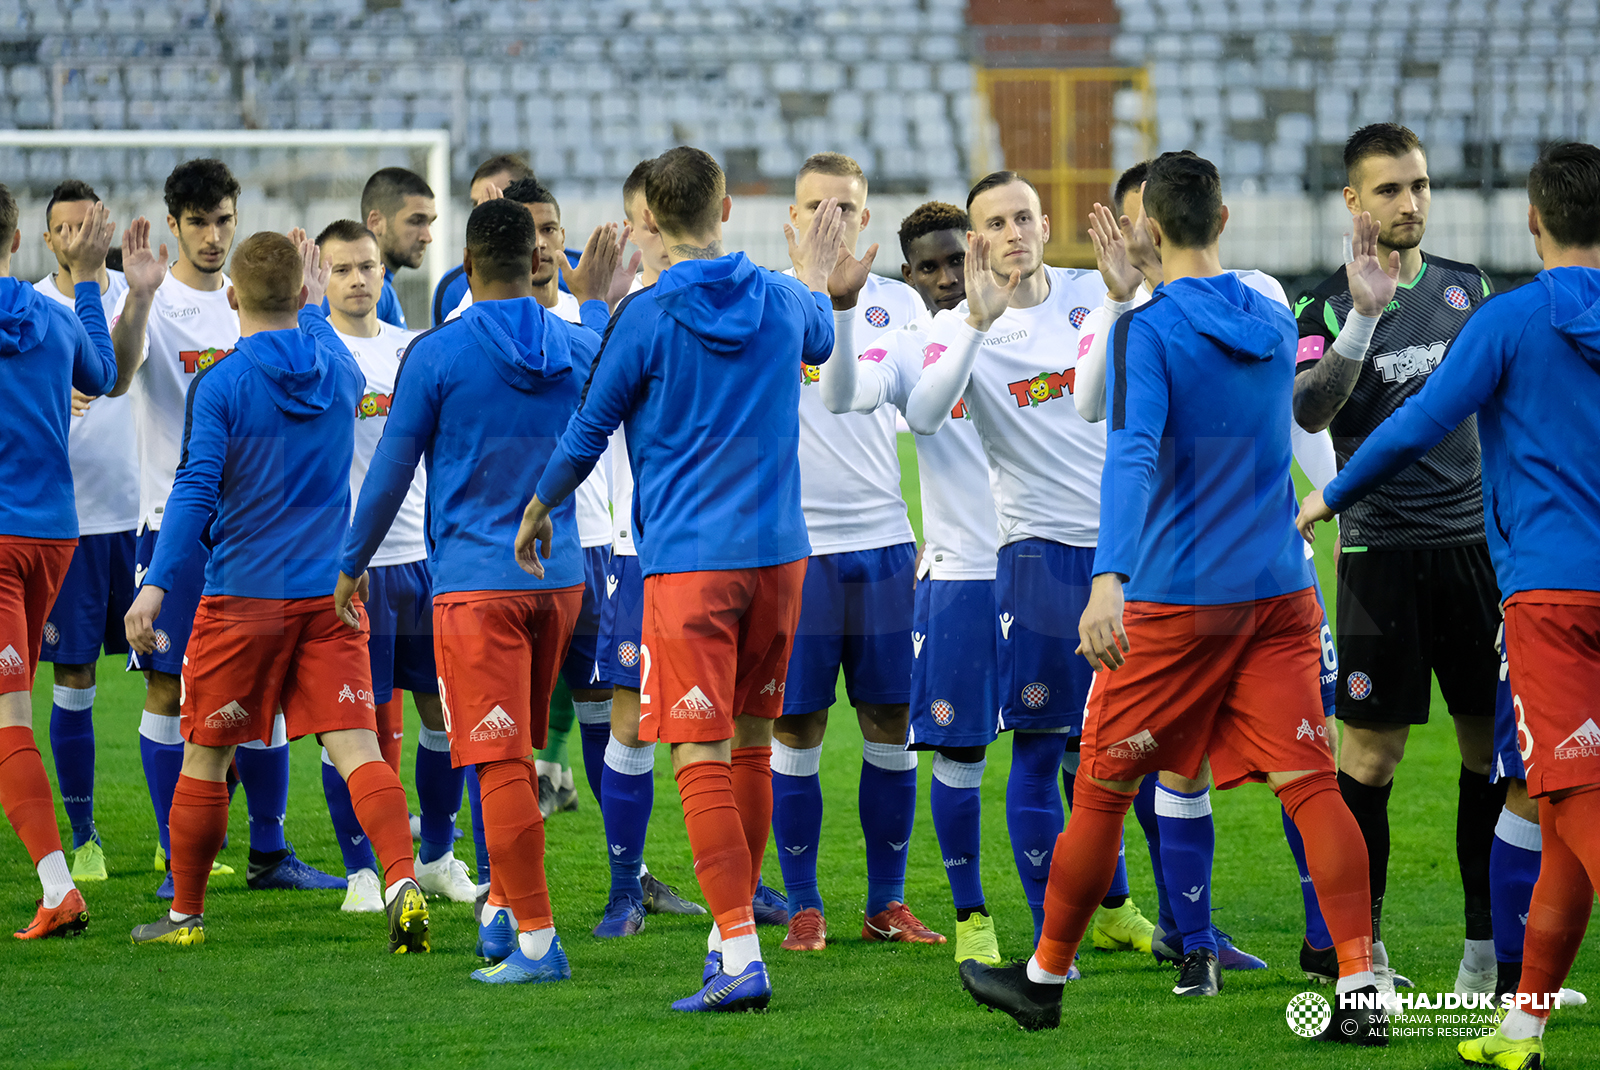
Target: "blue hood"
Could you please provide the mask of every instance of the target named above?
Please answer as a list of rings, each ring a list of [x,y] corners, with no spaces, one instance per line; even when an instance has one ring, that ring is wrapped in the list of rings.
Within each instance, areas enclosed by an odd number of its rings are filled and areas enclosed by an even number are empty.
[[[1552,328],[1575,344],[1590,365],[1600,368],[1600,270],[1580,267],[1563,267],[1540,272],[1539,277],[1550,296]]]
[[[335,381],[329,373],[331,356],[308,334],[296,328],[256,333],[240,340],[234,352],[244,356],[265,379],[269,396],[279,410],[292,417],[309,418],[326,411],[335,397]]]
[[[1157,291],[1176,303],[1197,333],[1214,343],[1233,359],[1246,363],[1269,361],[1285,342],[1294,343],[1296,336],[1294,322],[1287,310],[1247,287],[1232,272],[1203,278],[1188,277],[1163,286]]]
[[[757,268],[741,251],[712,260],[679,262],[661,275],[654,289],[657,306],[669,317],[700,340],[708,350],[721,354],[740,353],[759,329],[765,306],[766,279],[764,270]]]
[[[0,277],[0,358],[31,350],[41,343],[48,329],[49,301],[30,284],[14,278]]]
[[[527,393],[541,392],[572,372],[570,337],[566,331],[547,331],[546,317],[550,315],[533,297],[475,303],[460,316],[484,351],[491,357],[496,372],[509,386]]]

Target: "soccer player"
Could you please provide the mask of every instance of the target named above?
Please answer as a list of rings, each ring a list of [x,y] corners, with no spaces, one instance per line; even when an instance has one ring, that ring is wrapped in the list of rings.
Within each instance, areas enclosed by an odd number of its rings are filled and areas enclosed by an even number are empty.
[[[529,503],[515,544],[519,561],[533,573],[544,572],[534,544],[548,554],[552,537],[551,508],[560,508],[599,459],[614,428],[623,423],[636,484],[633,514],[644,581],[640,739],[669,742],[697,875],[715,921],[698,993],[672,1004],[680,1012],[765,1009],[773,991],[756,934],[752,902],[772,815],[771,723],[779,714],[809,548],[800,501],[798,364],[825,361],[833,346],[833,330],[822,297],[845,231],[837,204],[825,200],[800,238],[788,228],[797,281],[757,269],[742,253],[724,254],[720,230],[731,209],[721,167],[704,151],[683,146],[664,153],[646,175],[646,227],[660,233],[672,266],[619,313],[589,389]]]
[[[1161,255],[1164,283],[1154,299],[1117,320],[1108,379],[1110,410],[1093,589],[1081,621],[1079,651],[1099,668],[1085,717],[1074,809],[1053,855],[1043,938],[1029,963],[999,968],[963,962],[962,981],[981,1003],[1010,1012],[1027,1030],[1059,1025],[1062,990],[1078,944],[1114,870],[1124,818],[1142,776],[1166,768],[1194,779],[1207,757],[1220,787],[1266,780],[1280,796],[1305,837],[1340,959],[1339,991],[1375,994],[1363,846],[1334,779],[1332,754],[1315,733],[1296,729],[1321,718],[1317,674],[1320,617],[1306,557],[1283,521],[1293,506],[1288,431],[1296,336],[1292,315],[1221,269],[1216,242],[1226,220],[1216,169],[1191,153],[1174,153],[1152,162],[1143,200],[1152,242]],[[968,282],[968,335],[988,333],[1018,276],[1004,285],[991,273]],[[1383,1012],[1340,1007],[1324,1038],[1377,1045],[1388,1041]],[[939,386],[969,377],[975,346],[939,356],[921,380]],[[1214,989],[1222,982],[1215,952],[1199,947],[1187,953],[1183,974],[1202,967]]]
[[[570,966],[555,930],[544,870],[544,828],[530,752],[543,744],[551,695],[581,601],[583,568],[572,507],[561,509],[558,545],[545,576],[529,577],[506,553],[517,527],[518,508],[574,410],[599,344],[595,332],[571,326],[533,300],[534,222],[523,206],[498,198],[477,207],[468,219],[464,260],[476,302],[460,317],[414,340],[398,374],[387,422],[372,458],[342,554],[335,605],[345,607],[408,495],[418,461],[426,458],[428,539],[433,590],[433,633],[441,703],[455,766],[476,766],[491,866],[489,891],[479,915],[482,952],[502,961],[472,974],[474,980],[496,984],[552,982],[571,978]],[[574,273],[580,296],[601,296],[614,268],[614,240],[603,245],[593,267]],[[606,306],[588,301],[585,314],[604,319]]]
[[[1000,171],[981,179],[969,193],[967,207],[975,233],[990,237],[988,274],[1001,281],[1019,273],[1020,280],[976,364],[951,361],[972,368],[968,379],[935,382],[920,379],[906,405],[907,422],[914,432],[930,435],[943,426],[957,401],[965,400],[990,466],[1000,542],[995,589],[997,615],[998,729],[1013,731],[1013,757],[1007,792],[1007,820],[1015,861],[1039,934],[1050,855],[1065,818],[1058,771],[1079,728],[1091,674],[1065,643],[1087,598],[1099,517],[1099,472],[1104,456],[1105,430],[1084,420],[1071,403],[1080,325],[1105,296],[1105,285],[1096,271],[1047,267],[1042,258],[1051,229],[1032,184],[1016,172]],[[978,335],[956,329],[960,317],[943,317],[929,344],[977,352]]]
[[[1548,149],[1530,173],[1528,225],[1544,268],[1533,281],[1490,302],[1455,335],[1448,357],[1414,396],[1371,432],[1327,489],[1307,496],[1298,521],[1308,539],[1313,525],[1392,485],[1393,478],[1453,436],[1476,414],[1477,437],[1482,446],[1485,514],[1495,527],[1489,544],[1505,605],[1505,634],[1518,738],[1529,795],[1538,801],[1543,860],[1527,917],[1524,964],[1515,1002],[1493,1034],[1459,1043],[1459,1055],[1471,1064],[1505,1067],[1543,1066],[1543,1029],[1582,942],[1600,876],[1600,588],[1600,463],[1593,451],[1573,446],[1595,440],[1600,399],[1600,148],[1567,143]]]
[[[91,203],[79,224],[62,227],[59,248],[74,284],[74,314],[22,281],[9,278],[10,260],[20,246],[18,207],[8,188],[0,184],[0,386],[8,400],[7,418],[0,424],[0,482],[7,490],[0,498],[0,806],[27,850],[43,887],[33,920],[14,935],[21,940],[76,935],[87,927],[88,910],[67,866],[57,826],[52,792],[34,739],[31,694],[49,609],[71,564],[77,537],[68,431],[70,391],[101,396],[133,369],[118,364],[109,339],[98,281],[114,228],[103,205]]]
[[[1343,722],[1339,783],[1368,847],[1376,963],[1382,989],[1408,982],[1390,967],[1380,928],[1390,849],[1387,803],[1411,727],[1428,722],[1434,676],[1453,720],[1462,763],[1458,783],[1456,846],[1464,895],[1466,939],[1458,978],[1482,993],[1492,992],[1495,974],[1488,860],[1506,789],[1490,782],[1500,597],[1485,537],[1477,427],[1470,413],[1442,444],[1340,517],[1337,716]],[[1392,301],[1356,304],[1344,268],[1295,302],[1302,340],[1294,398],[1294,418],[1309,432],[1331,428],[1340,461],[1346,462],[1367,434],[1423,386],[1462,326],[1491,291],[1479,268],[1427,255],[1420,249],[1431,203],[1426,155],[1415,133],[1387,122],[1360,128],[1345,143],[1346,205],[1355,218],[1367,212],[1379,223],[1379,260],[1399,263],[1399,289]]]
[[[244,741],[272,736],[280,708],[284,732],[295,738],[315,733],[349,784],[355,810],[383,861],[391,953],[428,951],[428,909],[414,877],[404,789],[379,749],[362,610],[354,633],[336,616],[327,590],[349,506],[354,414],[364,384],[360,369],[317,308],[328,274],[312,244],[261,231],[239,244],[226,297],[239,316],[240,336],[233,352],[209,364],[190,386],[181,463],[169,498],[165,533],[126,621],[129,645],[146,654],[156,646],[155,623],[176,575],[194,560],[190,546],[206,536],[214,540],[184,669],[181,723],[187,746],[171,810],[174,904],[160,919],[132,930],[134,944],[204,944],[204,895],[210,867],[227,831],[226,773],[235,748]]]
[[[369,230],[378,238],[385,274],[377,309],[379,320],[402,329],[407,327],[405,315],[393,286],[393,275],[402,268],[420,268],[431,240],[431,226],[437,218],[434,193],[422,177],[404,168],[388,167],[379,170],[370,176],[363,189],[360,202],[361,216]]]
[[[916,809],[916,753],[906,750],[911,670],[915,545],[902,497],[893,410],[835,415],[821,401],[816,368],[805,366],[799,398],[801,493],[811,551],[781,717],[773,731],[773,824],[791,914],[783,949],[820,951],[826,946],[827,928],[817,872],[822,820],[820,769],[823,740],[841,669],[864,739],[857,805],[866,849],[867,886],[863,940],[945,943],[904,904],[907,857]],[[853,256],[861,230],[870,220],[867,179],[856,162],[844,154],[828,152],[808,157],[797,175],[789,225],[802,233],[823,201],[836,200],[845,222],[845,246]],[[854,345],[863,349],[885,330],[902,327],[922,316],[924,306],[913,290],[902,282],[869,275],[859,299]]]
[[[453,852],[456,815],[460,807],[466,770],[453,768],[438,692],[433,649],[431,589],[424,532],[425,474],[418,472],[368,571],[369,593],[365,601],[370,627],[368,642],[375,704],[381,712],[401,688],[411,692],[421,721],[415,775],[422,830],[415,868],[422,891],[462,902],[474,902],[477,887]],[[327,293],[329,321],[361,369],[366,384],[357,408],[351,496],[356,499],[387,419],[402,354],[415,334],[378,320],[375,306],[383,283],[384,266],[375,236],[358,222],[340,219],[326,227],[315,239],[330,273]],[[343,909],[352,912],[382,911],[383,901],[371,849],[352,810],[344,781],[325,753],[322,767],[324,786],[345,861],[349,886]],[[395,735],[399,722],[379,728]]]
[[[469,198],[474,208],[498,195],[515,180],[536,178],[523,154],[495,154],[480,164],[473,174],[469,187]],[[465,274],[465,267],[463,263],[447,272],[436,286],[431,305],[432,326],[439,326],[469,290]]]
[[[986,746],[995,739],[996,680],[994,582],[997,530],[985,456],[971,421],[955,415],[936,435],[916,437],[925,540],[917,564],[908,750],[935,750],[930,806],[956,911],[956,960],[1001,961],[995,928],[987,909],[979,869],[981,801],[979,791],[986,762]],[[869,413],[884,405],[903,410],[920,372],[934,313],[955,308],[965,299],[964,266],[969,221],[965,211],[953,205],[929,201],[902,220],[898,236],[904,260],[900,274],[926,305],[916,320],[898,330],[882,333],[857,357],[854,333],[860,286],[866,282],[876,245],[859,261],[844,258],[831,283],[835,313],[835,355],[820,368],[819,393],[828,411]]]
[[[138,369],[132,380],[140,470],[140,526],[135,574],[141,583],[157,548],[166,505],[180,460],[188,389],[196,374],[230,352],[240,336],[238,315],[228,302],[225,262],[234,240],[239,183],[220,160],[198,159],[179,164],[165,182],[167,224],[178,244],[178,256],[168,272],[166,246],[151,252],[149,222],[138,218],[123,234],[124,270],[129,285],[110,332],[121,362],[132,360]],[[182,547],[193,559],[172,568],[151,648],[130,653],[130,667],[146,671],[147,692],[140,730],[141,756],[160,833],[155,868],[166,873],[157,896],[173,897],[168,816],[185,749],[179,727],[180,681],[189,634],[205,581],[205,549],[196,540]],[[233,758],[249,805],[250,852],[247,885],[253,889],[297,888],[344,889],[347,882],[302,863],[285,838],[289,769],[288,741],[280,725],[265,738],[245,737]],[[114,395],[129,388],[120,379]]]
[[[73,879],[78,882],[107,880],[105,857],[94,819],[95,747],[93,712],[96,690],[96,664],[102,649],[109,654],[128,653],[120,621],[134,597],[134,552],[138,513],[138,475],[133,408],[129,398],[96,398],[82,416],[69,421],[68,442],[80,535],[71,562],[44,626],[41,660],[54,662],[54,698],[51,711],[50,735],[57,780],[73,837]],[[45,243],[56,259],[57,270],[34,284],[37,291],[69,308],[74,306],[76,281],[67,258],[68,245],[100,198],[86,183],[69,179],[56,186],[46,207]],[[123,274],[100,267],[96,278],[107,323],[127,286]]]

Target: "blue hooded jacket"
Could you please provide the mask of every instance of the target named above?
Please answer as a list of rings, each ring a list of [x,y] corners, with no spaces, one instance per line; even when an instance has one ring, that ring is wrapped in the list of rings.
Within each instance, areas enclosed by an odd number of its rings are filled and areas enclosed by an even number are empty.
[[[70,414],[70,387],[97,397],[115,386],[117,368],[97,282],[89,281],[76,285],[74,311],[42,295],[28,282],[0,276],[0,395],[7,399],[0,432],[0,534],[33,539],[76,539],[79,533],[67,443]]]
[[[1294,522],[1297,510],[1290,470],[1291,452],[1289,423],[1298,331],[1289,310],[1242,284],[1233,273],[1205,278],[1183,278],[1158,288],[1150,302],[1121,316],[1114,327],[1108,372],[1109,424],[1107,459],[1102,474],[1100,539],[1093,572],[1126,576],[1126,599],[1181,605],[1220,605],[1272,598],[1312,586],[1312,578]]]
[[[180,570],[199,560],[195,543],[203,540],[211,546],[204,594],[292,600],[333,594],[338,544],[349,515],[349,470],[353,454],[355,412],[366,381],[357,363],[325,319],[314,308],[301,310],[299,328],[261,332],[241,339],[232,352],[196,375],[188,390],[183,451],[155,553],[144,582],[170,591]]]
[[[833,347],[833,317],[824,300],[796,280],[755,266],[740,252],[716,260],[674,263],[653,287],[638,292],[619,305],[580,410],[571,421],[537,488],[541,502],[565,503],[597,462],[614,428],[623,423],[635,482],[633,521],[642,575],[763,567],[805,558],[811,553],[800,505],[798,414],[801,363],[821,364]]]
[[[1489,299],[1469,319],[1424,387],[1374,431],[1324,491],[1324,502],[1336,512],[1364,496],[1428,450],[1468,415],[1478,414],[1486,528],[1502,597],[1532,590],[1600,590],[1600,407],[1600,269],[1564,267],[1543,271],[1524,286]]]
[[[573,503],[554,512],[555,543],[542,580],[522,571],[514,559],[514,540],[525,507],[566,423],[578,406],[580,392],[599,347],[599,336],[591,329],[567,323],[529,298],[476,302],[460,318],[417,337],[403,357],[385,427],[364,483],[341,556],[340,570],[355,577],[366,568],[408,492],[418,461],[425,460],[428,478],[426,520],[434,592],[557,590],[583,583],[584,576]],[[584,307],[586,322],[604,305],[589,301]]]

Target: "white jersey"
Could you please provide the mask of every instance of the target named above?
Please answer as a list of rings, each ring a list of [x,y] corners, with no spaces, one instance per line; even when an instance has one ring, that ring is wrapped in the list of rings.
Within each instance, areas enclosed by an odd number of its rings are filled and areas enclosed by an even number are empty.
[[[916,435],[925,544],[918,576],[929,574],[936,580],[992,580],[996,577],[998,532],[989,468],[980,439],[963,401],[934,436]],[[933,316],[925,311],[917,320],[897,331],[887,332],[865,346],[859,345],[857,400],[876,405],[889,405],[903,412],[920,374]]]
[[[366,384],[355,415],[354,451],[351,470],[352,509],[359,498],[361,487],[386,424],[401,358],[410,342],[420,332],[408,331],[379,320],[379,334],[370,338],[340,334],[340,338],[353,355],[365,378]],[[374,566],[387,566],[420,561],[426,559],[425,518],[426,473],[423,466],[418,466],[407,494],[388,532],[369,563]]]
[[[80,535],[85,536],[134,530],[139,523],[139,462],[136,447],[135,415],[132,398],[126,396],[96,398],[83,416],[70,419],[68,439],[69,460],[73,478]],[[122,272],[108,271],[109,285],[101,297],[108,324],[128,286]],[[75,298],[60,293],[54,273],[34,284],[37,291],[71,308]]]
[[[602,458],[574,494],[581,548],[588,548],[607,545],[612,542],[612,517],[608,501],[608,485],[606,457],[603,453]],[[581,325],[580,303],[570,292],[558,290],[557,301],[550,311],[563,320]],[[472,293],[468,288],[457,306],[446,318],[446,322],[457,318],[474,303]]]
[[[608,448],[611,455],[611,470],[610,493],[613,529],[612,554],[624,556],[638,556],[632,532],[632,507],[634,484],[627,447],[624,427],[620,424],[612,435]]]
[[[801,475],[801,503],[813,555],[849,552],[910,542],[914,538],[901,492],[894,412],[888,406],[872,413],[833,414],[824,406],[817,385],[818,369],[802,364],[798,452]],[[866,349],[883,332],[905,326],[924,314],[924,305],[915,291],[904,283],[870,274],[857,302],[858,315],[854,327],[856,349]]]
[[[219,289],[201,292],[181,282],[169,271],[154,296],[146,331],[144,360],[134,377],[131,392],[135,412],[140,474],[140,522],[158,531],[181,456],[188,388],[196,373],[232,351],[240,337],[238,315],[229,307],[226,293],[231,281],[223,274]],[[127,300],[126,292],[116,307],[119,318]]]

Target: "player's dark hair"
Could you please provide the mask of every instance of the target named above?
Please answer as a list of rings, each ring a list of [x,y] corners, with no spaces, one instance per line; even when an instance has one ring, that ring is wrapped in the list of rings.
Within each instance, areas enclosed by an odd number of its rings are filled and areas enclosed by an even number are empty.
[[[1550,146],[1530,171],[1527,188],[1530,202],[1538,212],[1543,229],[1557,245],[1571,247],[1588,247],[1600,245],[1600,148],[1589,144],[1574,142]]]
[[[1413,151],[1425,151],[1419,137],[1407,127],[1394,123],[1376,123],[1357,129],[1347,140],[1344,147],[1343,158],[1347,174],[1347,181],[1354,187],[1355,171],[1360,162],[1371,157],[1398,157],[1406,155]]]
[[[212,158],[203,158],[182,162],[171,172],[164,185],[164,198],[168,214],[181,222],[185,212],[192,211],[207,213],[215,210],[228,200],[236,202],[242,187],[223,161]]]
[[[479,165],[473,174],[469,185],[475,184],[479,181],[496,175],[507,174],[511,181],[535,178],[535,174],[523,153],[509,153],[492,156]]]
[[[406,198],[416,196],[432,199],[435,195],[423,178],[410,170],[398,167],[387,167],[379,170],[371,175],[364,186],[360,201],[360,213],[363,220],[369,218],[372,211],[376,210],[384,219],[391,219],[403,206]]]
[[[329,224],[317,235],[315,242],[320,248],[328,241],[354,242],[366,238],[377,242],[377,238],[370,229],[360,222],[346,219],[335,221]]]
[[[1033,191],[1035,198],[1041,201],[1037,188],[1031,181],[1019,172],[1011,170],[1002,170],[989,173],[979,180],[970,190],[966,202],[966,209],[970,213],[973,202],[980,195],[992,189],[1015,183],[1023,184]]]
[[[802,164],[796,176],[796,183],[809,174],[815,174],[858,179],[865,187],[867,180],[864,171],[856,160],[845,154],[831,151],[812,154]]]
[[[68,179],[56,185],[47,203],[45,224],[46,230],[50,231],[50,220],[53,209],[58,203],[97,202],[101,200],[93,188],[83,181],[75,179]]]
[[[1144,212],[1158,224],[1166,242],[1176,247],[1203,248],[1215,243],[1223,225],[1220,175],[1213,163],[1187,150],[1162,154],[1150,163],[1145,181]]]
[[[639,161],[630,173],[623,185],[623,199],[625,208],[628,203],[635,195],[644,189],[647,175],[656,162],[654,158]]]
[[[303,283],[303,264],[297,247],[285,235],[264,230],[252,235],[239,244],[232,258],[230,277],[241,310],[256,313],[281,313],[295,311]]]
[[[726,193],[724,173],[713,157],[701,149],[680,145],[663,153],[647,173],[645,184],[646,201],[660,231],[677,236],[699,236],[711,231],[721,219],[721,205]]]
[[[507,186],[503,192],[504,199],[524,205],[538,204],[549,204],[555,209],[558,221],[560,217],[560,206],[555,196],[550,190],[531,178],[517,179]]]
[[[8,248],[12,237],[16,230],[19,218],[19,206],[7,186],[0,184],[0,239]],[[6,255],[0,252],[0,256]]]
[[[1115,183],[1112,194],[1113,210],[1119,218],[1123,213],[1123,207],[1127,193],[1136,190],[1144,184],[1148,177],[1150,161],[1142,161],[1125,170]]]
[[[502,198],[484,202],[473,210],[468,219],[466,230],[466,249],[472,260],[474,273],[485,282],[510,282],[531,278],[536,237],[536,228],[530,213],[516,202]]]
[[[912,243],[928,234],[946,230],[960,231],[964,244],[966,232],[971,229],[970,219],[965,211],[955,205],[934,201],[919,206],[903,219],[898,232],[898,238],[903,255],[907,261],[911,260],[909,249]]]

